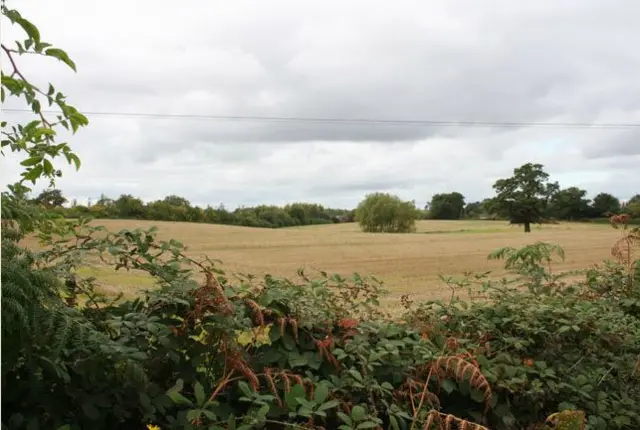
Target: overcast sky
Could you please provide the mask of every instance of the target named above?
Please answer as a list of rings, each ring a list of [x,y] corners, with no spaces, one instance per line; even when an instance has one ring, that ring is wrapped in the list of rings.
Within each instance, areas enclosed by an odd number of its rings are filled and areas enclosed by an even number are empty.
[[[154,1],[7,0],[8,7],[19,5],[23,15],[40,27],[42,38],[66,50],[78,66],[77,75],[51,59],[19,58],[24,74],[37,83],[53,82],[81,111],[244,116],[316,117],[354,119],[520,122],[640,122],[640,2],[636,0],[546,0],[530,2],[508,0],[374,1]],[[605,190],[625,199],[640,191],[640,129],[498,128],[175,119],[88,115],[91,125],[69,140],[84,162],[80,172],[67,171],[58,185],[68,197],[80,200],[129,193],[150,200],[176,193],[199,205],[223,203],[228,206],[311,201],[337,207],[353,207],[368,192],[389,191],[422,205],[436,192],[461,191],[471,201],[492,195],[491,184],[525,162],[541,162],[560,185],[585,187],[592,196]],[[10,156],[2,160],[1,178],[3,185],[17,179],[16,159]],[[3,22],[3,44],[12,40],[20,33]],[[24,121],[27,115],[4,112],[3,119]]]

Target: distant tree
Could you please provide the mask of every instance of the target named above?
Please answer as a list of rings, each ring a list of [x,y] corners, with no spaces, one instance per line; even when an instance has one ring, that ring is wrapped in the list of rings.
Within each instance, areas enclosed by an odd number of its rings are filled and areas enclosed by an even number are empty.
[[[623,212],[630,215],[634,218],[640,218],[640,194],[636,194],[627,201],[622,209]]]
[[[549,199],[549,215],[561,220],[574,220],[588,218],[591,213],[590,200],[585,198],[587,191],[576,187],[569,187],[569,188],[558,191]]]
[[[465,198],[461,193],[455,192],[443,193],[434,195],[431,200],[429,207],[429,214],[431,219],[460,219],[463,214],[463,212],[465,205]]]
[[[630,216],[635,219],[640,219],[640,202],[631,202],[633,203],[626,204],[623,211]]]
[[[476,219],[481,217],[485,212],[482,202],[479,201],[475,202],[471,202],[466,205],[464,209],[464,218]]]
[[[345,222],[349,223],[357,221],[356,220],[356,209],[351,209],[353,210],[349,210],[345,211],[345,214],[341,216],[341,222]]]
[[[640,194],[637,194],[633,196],[626,202],[627,206],[629,204],[633,204],[640,203]]]
[[[95,205],[103,206],[105,207],[109,207],[114,205],[114,200],[110,198],[104,194],[101,194],[100,198],[95,202]]]
[[[234,215],[228,210],[226,208],[223,204],[220,204],[216,210],[215,208],[216,222],[217,222],[221,223],[219,224],[233,224],[234,220]]]
[[[559,186],[557,182],[549,183],[549,176],[543,169],[541,164],[528,163],[514,169],[512,177],[497,180],[493,187],[497,194],[491,201],[491,211],[496,214],[508,217],[512,223],[524,225],[524,232],[531,232],[531,224],[543,221],[546,217],[549,200],[558,190]]]
[[[608,193],[600,193],[594,197],[592,204],[592,215],[595,217],[605,217],[608,213],[617,214],[621,211],[621,204],[619,199],[612,195]]]
[[[367,195],[364,200],[359,203],[355,214],[356,220],[360,225],[362,231],[371,232],[405,233],[415,231],[415,222],[419,215],[418,211],[413,201],[402,201],[399,197],[386,193],[373,193]]]
[[[307,213],[304,208],[303,204],[297,203],[285,206],[285,210],[291,218],[295,220],[298,225],[308,225],[307,217]]]
[[[173,206],[179,206],[188,207],[190,206],[190,202],[186,199],[182,197],[175,195],[170,195],[165,197],[162,201],[167,204]]]
[[[186,208],[186,210],[185,221],[192,222],[204,222],[205,216],[204,210],[201,208],[197,206],[190,206]]]
[[[211,206],[207,206],[204,210],[203,215],[203,222],[208,223],[214,223],[218,222],[218,221],[215,209],[214,210]]]
[[[143,219],[146,214],[145,206],[142,200],[131,195],[127,194],[123,194],[114,202],[117,212],[118,218],[131,219]]]
[[[43,205],[49,208],[60,207],[64,205],[68,201],[62,194],[61,190],[57,189],[48,189],[43,191],[35,198],[35,202]]]

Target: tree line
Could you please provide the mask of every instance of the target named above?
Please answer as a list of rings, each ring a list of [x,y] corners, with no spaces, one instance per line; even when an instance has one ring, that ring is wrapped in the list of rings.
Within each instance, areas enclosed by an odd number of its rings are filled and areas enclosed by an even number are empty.
[[[252,227],[275,228],[346,222],[354,222],[355,210],[327,208],[320,204],[310,203],[294,203],[283,206],[269,205],[260,205],[252,207],[241,207],[231,211],[223,205],[216,207],[208,206],[204,208],[192,204],[186,198],[175,195],[170,195],[162,199],[146,203],[141,199],[128,194],[124,194],[115,199],[103,195],[96,201],[83,206],[73,201],[70,206],[64,207],[69,202],[59,189],[50,189],[42,192],[32,201],[53,210],[68,218],[88,217],[103,219],[134,219],[160,221],[174,221],[234,225]]]
[[[535,175],[546,175],[541,166],[529,163],[516,170],[523,177],[510,178],[518,183],[500,182],[498,196],[468,203],[461,192],[438,193],[421,209],[417,208],[414,202],[404,202],[397,197],[384,193],[375,193],[367,196],[378,208],[375,213],[370,211],[361,215],[366,231],[410,231],[410,220],[424,219],[445,220],[472,219],[510,219],[515,222],[520,218],[534,222],[549,220],[576,221],[605,218],[610,214],[626,213],[634,218],[640,218],[640,193],[634,196],[624,204],[612,194],[603,192],[590,199],[586,197],[588,191],[575,187],[562,188],[555,182],[543,185]],[[97,201],[83,205],[68,201],[60,189],[47,189],[31,200],[55,211],[68,218],[90,217],[104,219],[134,219],[160,221],[178,221],[271,228],[350,222],[356,221],[356,209],[336,209],[313,203],[294,203],[283,206],[261,205],[230,210],[223,205],[203,208],[192,204],[186,198],[175,195],[170,195],[162,199],[146,203],[141,199],[129,194],[124,194],[115,199],[102,195]],[[519,210],[509,202],[514,199],[521,201],[529,197],[530,214],[522,213],[518,215],[512,212]],[[519,186],[526,185],[526,174],[533,175],[527,189],[518,191]]]
[[[600,193],[591,200],[586,198],[587,191],[576,187],[561,189],[558,182],[551,182],[549,174],[544,171],[544,166],[540,164],[527,163],[513,170],[513,176],[497,180],[493,186],[496,196],[480,201],[466,203],[464,195],[458,192],[435,194],[422,212],[417,208],[414,201],[402,201],[399,197],[384,193],[373,193],[366,196],[356,209],[356,219],[364,232],[386,232],[403,233],[415,231],[415,221],[421,218],[455,220],[460,219],[505,219],[514,224],[524,225],[524,232],[531,232],[531,224],[550,222],[557,220],[572,221],[605,218],[612,215],[625,214],[630,218],[640,218],[640,193],[634,196],[623,205],[618,198],[608,193]]]
[[[634,195],[629,201],[622,204],[620,200],[612,194],[603,192],[598,194],[592,199],[586,198],[587,191],[576,187],[571,187],[559,190],[550,196],[546,210],[546,215],[551,219],[572,221],[602,218],[606,218],[609,214],[617,214],[626,213],[634,217],[640,217],[640,194]],[[435,194],[425,208],[424,213],[428,219],[452,220],[457,219],[500,219],[500,213],[494,209],[494,198],[489,198],[479,201],[466,202],[464,196],[458,192]]]

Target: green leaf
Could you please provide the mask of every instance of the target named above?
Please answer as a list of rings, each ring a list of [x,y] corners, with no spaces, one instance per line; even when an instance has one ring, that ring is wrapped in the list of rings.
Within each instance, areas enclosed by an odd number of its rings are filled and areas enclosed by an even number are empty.
[[[257,412],[258,417],[261,418],[265,418],[268,413],[270,409],[269,405],[263,405]]]
[[[31,105],[33,111],[38,114],[41,113],[41,105],[39,101],[34,99]]]
[[[378,424],[372,421],[365,421],[357,426],[356,428],[359,429],[366,429],[378,427]]]
[[[366,413],[365,409],[361,406],[359,405],[355,405],[357,406],[354,406],[351,412],[351,417],[354,422],[362,421],[365,417]]]
[[[299,403],[298,398],[305,398],[306,394],[303,386],[299,384],[295,384],[289,392],[285,394],[285,402],[290,409],[295,409]]]
[[[173,387],[168,390],[173,391],[181,392],[183,388],[184,387],[184,383],[183,379],[179,379],[181,378],[177,379]]]
[[[44,164],[43,162],[44,168],[44,174],[48,176],[52,174],[54,169],[52,164],[48,159],[44,159]]]
[[[196,400],[198,406],[202,406],[204,403],[205,399],[205,395],[203,386],[198,382],[197,381],[194,385],[194,392]]]
[[[252,397],[253,392],[245,381],[239,381],[238,384],[238,386],[243,393],[248,397]]]
[[[308,362],[306,357],[305,356],[294,351],[289,354],[289,363],[292,368],[294,367],[298,367],[307,365]]]
[[[34,49],[37,52],[42,52],[42,50],[50,46],[53,46],[49,43],[44,42],[40,42],[35,44]]]
[[[35,184],[37,179],[42,175],[43,169],[42,165],[38,164],[27,172],[24,175],[25,178],[32,181],[33,184]]]
[[[76,167],[76,171],[80,169],[80,158],[75,154],[69,154],[69,159],[71,159],[71,160]]]
[[[454,391],[457,387],[457,383],[454,381],[450,379],[445,379],[442,385],[442,386],[445,391],[449,394]]]
[[[470,391],[470,397],[475,401],[479,403],[483,403],[485,400],[485,396],[484,392],[477,390],[472,388]]]
[[[395,416],[389,415],[389,419],[390,425],[393,430],[400,430],[400,426]]]
[[[315,389],[314,398],[315,402],[320,404],[324,402],[326,399],[328,395],[329,391],[328,387],[324,384],[318,384]]]
[[[75,63],[71,60],[66,52],[60,49],[56,48],[50,48],[45,51],[45,55],[53,57],[63,62],[69,66],[72,70],[77,71]]]
[[[40,163],[43,159],[43,157],[41,156],[36,156],[29,158],[21,162],[20,165],[25,166],[32,166]]]
[[[237,425],[236,422],[236,418],[233,414],[229,416],[227,423],[227,430],[236,430]]]
[[[40,34],[38,28],[33,24],[29,21],[21,17],[15,20],[16,23],[20,25],[30,38],[33,39],[36,43],[40,43]]]
[[[189,410],[186,415],[187,419],[191,421],[197,420],[201,415],[202,411],[198,409],[193,409],[195,410]]]
[[[346,424],[350,426],[354,423],[353,422],[351,418],[346,414],[342,412],[337,412],[338,417]]]
[[[335,407],[339,405],[340,403],[340,401],[336,400],[331,400],[327,402],[322,404],[318,409],[318,411],[322,411],[330,409]]]
[[[304,417],[311,417],[312,413],[312,409],[305,406],[303,406],[299,409],[298,414]]]
[[[357,370],[353,369],[349,369],[348,372],[350,374],[359,382],[362,382],[363,380],[362,375]]]
[[[177,391],[173,390],[169,390],[166,394],[176,405],[186,405],[193,406],[192,402]]]

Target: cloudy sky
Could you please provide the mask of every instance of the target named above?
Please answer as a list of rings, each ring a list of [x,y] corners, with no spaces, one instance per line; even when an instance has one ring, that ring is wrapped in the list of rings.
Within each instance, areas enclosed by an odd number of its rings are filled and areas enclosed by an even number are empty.
[[[183,115],[448,121],[612,123],[640,123],[640,25],[640,3],[636,0],[547,0],[528,2],[507,0],[323,1],[218,1],[114,0],[107,2],[72,0],[6,0],[9,7],[19,3],[23,15],[40,27],[42,38],[66,50],[78,65],[77,75],[50,59],[20,58],[24,74],[37,83],[53,82],[81,111]],[[422,205],[435,193],[456,190],[473,200],[491,196],[491,184],[525,162],[541,162],[561,185],[586,187],[592,196],[604,190],[624,199],[640,191],[640,128],[516,127],[469,127],[402,124],[199,119],[88,114],[91,124],[69,140],[84,162],[80,172],[68,171],[58,185],[69,196],[78,200],[128,193],[150,200],[177,193],[197,204],[244,205],[312,201],[339,207],[352,207],[368,192],[389,191]],[[17,179],[15,157],[2,158],[1,179],[4,185]],[[12,41],[20,32],[2,22],[2,43]],[[2,117],[10,121],[25,121],[28,115],[5,112]],[[21,108],[20,104],[6,103],[6,107]]]

